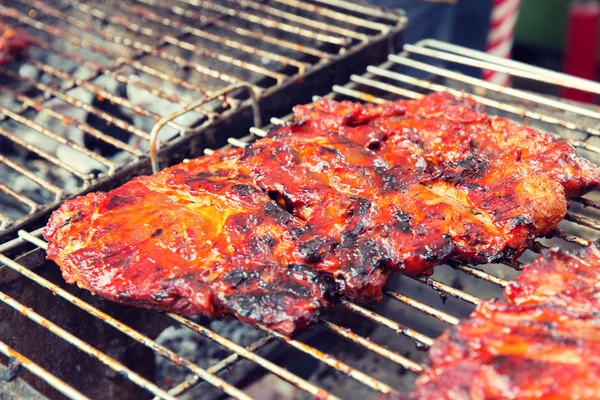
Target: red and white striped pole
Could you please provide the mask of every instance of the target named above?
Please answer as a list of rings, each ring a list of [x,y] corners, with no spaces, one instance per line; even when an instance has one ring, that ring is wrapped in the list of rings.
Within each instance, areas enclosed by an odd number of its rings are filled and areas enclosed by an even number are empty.
[[[510,58],[513,42],[515,28],[521,2],[521,0],[493,0],[490,27],[487,40],[486,51],[488,54],[504,58]],[[510,86],[510,75],[496,71],[484,70],[483,75],[484,80],[504,86]]]

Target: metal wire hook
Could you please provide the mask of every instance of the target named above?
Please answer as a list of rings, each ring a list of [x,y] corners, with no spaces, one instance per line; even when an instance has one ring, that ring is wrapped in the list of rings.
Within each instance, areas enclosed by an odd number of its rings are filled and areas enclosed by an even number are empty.
[[[261,117],[259,104],[257,95],[253,88],[250,84],[244,82],[231,85],[220,90],[211,96],[200,99],[188,105],[182,109],[167,116],[158,121],[153,128],[150,135],[149,152],[152,169],[153,174],[160,171],[158,160],[158,152],[160,145],[158,139],[158,135],[161,129],[167,124],[180,116],[222,96],[239,89],[247,89],[253,113],[253,125],[258,128],[261,127]]]

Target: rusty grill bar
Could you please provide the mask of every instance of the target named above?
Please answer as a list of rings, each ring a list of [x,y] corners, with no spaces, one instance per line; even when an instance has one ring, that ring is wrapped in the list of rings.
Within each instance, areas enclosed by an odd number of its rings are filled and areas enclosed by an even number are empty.
[[[365,75],[354,75],[346,86],[334,86],[331,98],[377,102],[401,97],[418,98],[430,91],[447,90],[473,97],[488,107],[490,112],[502,114],[569,140],[586,156],[597,163],[600,155],[595,143],[597,134],[593,128],[600,119],[595,111],[570,104],[566,104],[523,91],[503,88],[453,72],[453,65],[434,66],[441,60],[495,70],[557,84],[584,88],[599,94],[600,85],[588,85],[580,80],[493,57],[436,41],[426,41],[413,46],[406,46],[404,53],[389,57],[389,61],[377,67],[370,67]],[[193,377],[166,388],[161,388],[130,371],[118,361],[95,349],[10,297],[0,293],[0,300],[90,355],[104,362],[108,367],[122,372],[130,379],[158,398],[175,398],[205,380],[235,398],[250,398],[246,394],[229,384],[216,374],[243,358],[252,361],[271,373],[318,398],[334,399],[338,397],[261,356],[258,351],[270,342],[280,341],[297,350],[315,358],[326,365],[380,393],[393,393],[397,391],[393,382],[382,382],[344,361],[296,339],[287,338],[262,326],[265,336],[245,348],[193,321],[173,314],[168,316],[180,324],[216,342],[231,351],[231,355],[207,369],[200,368],[146,336],[57,286],[6,255],[19,246],[30,245],[40,249],[47,248],[38,230],[32,232],[20,231],[19,237],[0,246],[0,263],[33,281],[148,347],[160,355],[192,373]],[[425,300],[416,299],[389,288],[385,290],[386,302],[395,302],[442,322],[444,327],[455,325],[461,320],[435,305],[437,297],[458,299],[471,309],[484,299],[461,289],[436,272],[432,277],[399,277],[404,282],[416,281],[431,288]],[[555,244],[566,246],[586,245],[600,237],[598,193],[589,193],[587,197],[570,203],[568,215],[550,239],[542,239],[523,256],[530,258],[542,248]],[[413,373],[421,372],[420,362],[401,355],[404,349],[390,349],[326,318],[320,321],[320,327],[372,352]],[[364,319],[389,329],[399,335],[413,340],[418,348],[426,349],[435,339],[402,323],[372,310],[342,299],[339,305]],[[492,267],[451,264],[451,268],[458,274],[485,281],[501,290],[508,282],[507,278],[483,271]],[[81,394],[40,367],[33,367],[45,379],[69,398],[82,398]],[[250,135],[241,139],[229,138],[229,145],[243,147],[256,138],[267,135],[265,130],[253,128]],[[407,73],[407,67],[427,74],[425,79],[418,79]],[[271,120],[275,126],[289,120],[290,116]],[[0,352],[15,354],[0,341]],[[495,271],[514,270],[507,266],[499,266]],[[278,0],[283,3],[297,4],[292,0]],[[336,0],[327,0],[327,4],[337,4]]]
[[[373,7],[354,7],[338,0],[313,0],[308,2],[293,0],[139,0],[90,2],[75,0],[17,0],[0,5],[0,31],[23,28],[30,36],[31,46],[25,63],[0,67],[0,147],[14,149],[19,157],[1,151],[0,166],[19,176],[20,185],[4,182],[0,170],[0,205],[6,205],[0,212],[0,233],[12,232],[57,206],[62,200],[106,183],[111,184],[128,169],[133,171],[128,176],[142,172],[147,159],[151,126],[178,110],[198,103],[184,118],[169,121],[158,140],[164,150],[191,136],[201,143],[200,133],[219,120],[240,114],[252,103],[256,109],[262,100],[270,108],[279,103],[276,96],[323,72],[325,81],[338,79],[326,70],[349,55],[368,50],[373,58],[382,57],[397,43],[406,20],[403,15],[387,13]],[[25,155],[35,156],[36,162],[22,162]],[[112,136],[105,131],[115,128],[121,133]],[[249,127],[240,124],[240,136]],[[242,85],[253,92],[249,97]]]

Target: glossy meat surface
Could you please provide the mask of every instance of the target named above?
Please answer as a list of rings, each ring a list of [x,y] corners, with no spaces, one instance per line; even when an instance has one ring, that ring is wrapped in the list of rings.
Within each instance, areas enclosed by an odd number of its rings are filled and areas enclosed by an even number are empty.
[[[61,265],[65,279],[115,301],[188,315],[221,316],[231,314],[251,324],[262,323],[290,336],[310,326],[338,295],[359,302],[379,302],[382,288],[390,273],[429,274],[434,266],[450,260],[471,263],[516,259],[536,237],[550,234],[566,213],[566,185],[553,174],[540,173],[539,164],[493,156],[462,149],[463,135],[446,134],[449,144],[437,148],[435,132],[398,127],[413,106],[413,117],[425,120],[421,105],[438,124],[445,117],[448,124],[481,123],[489,118],[466,100],[432,96],[421,101],[365,105],[324,101],[295,109],[300,118],[244,149],[221,151],[170,168],[153,176],[137,178],[110,193],[97,193],[65,202],[53,215],[44,234],[49,242],[48,257]],[[578,165],[578,155],[568,158]],[[580,186],[574,193],[592,186]]]
[[[545,176],[561,183],[569,197],[577,196],[600,186],[600,171],[592,164],[578,155],[573,147],[565,141],[557,140],[550,135],[516,123],[510,120],[485,114],[479,105],[469,98],[458,98],[446,92],[427,95],[420,100],[398,101],[376,105],[365,105],[345,101],[340,103],[324,98],[312,104],[295,107],[295,117],[311,129],[333,129],[375,150],[392,165],[403,164],[410,160],[414,170],[422,170],[426,167],[431,171],[436,171],[448,162],[455,162],[473,155],[498,160],[504,164],[516,161],[529,164],[538,176]]]
[[[22,55],[27,48],[31,45],[32,41],[28,33],[24,30],[19,28],[15,29],[9,28],[5,26],[0,26],[0,65],[3,65],[13,61],[18,57]]]
[[[531,265],[526,266],[522,274],[505,289],[508,302],[488,301],[478,306],[471,316],[443,334],[430,349],[424,371],[417,380],[417,387],[407,398],[414,400],[445,399],[454,400],[505,399],[600,399],[600,309],[598,299],[598,283],[599,251],[595,244],[588,248],[569,254],[556,250],[548,251]]]
[[[139,177],[108,193],[94,193],[65,202],[52,216],[44,234],[49,241],[48,257],[60,264],[65,279],[113,301],[188,315],[218,316],[231,314],[248,323],[261,323],[290,336],[312,325],[333,294],[333,282],[316,272],[316,260],[304,260],[293,237],[294,231],[301,230],[316,240],[321,239],[301,222],[280,208],[262,191],[242,176],[230,180],[227,162],[206,158],[204,172],[193,174],[181,164],[149,177]]]
[[[577,312],[592,312],[600,310],[600,251],[596,245],[584,249],[567,253],[555,249],[546,251],[535,262],[524,269],[517,280],[510,283],[505,290],[505,295],[512,304],[523,305],[551,304],[567,308]]]

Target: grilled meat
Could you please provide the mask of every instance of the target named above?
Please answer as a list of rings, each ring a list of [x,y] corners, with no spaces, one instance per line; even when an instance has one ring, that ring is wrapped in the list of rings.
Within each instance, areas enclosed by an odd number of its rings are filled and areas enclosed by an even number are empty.
[[[324,102],[307,109],[323,117],[319,120],[298,121],[243,149],[221,151],[168,169],[154,176],[138,178],[107,194],[94,194],[66,202],[52,217],[44,235],[49,241],[48,257],[60,265],[66,279],[112,300],[189,315],[198,314],[213,316],[232,314],[249,323],[260,323],[290,335],[311,325],[337,294],[356,301],[372,302],[381,299],[381,289],[392,270],[412,274],[430,273],[433,267],[448,260],[474,263],[516,258],[536,236],[547,235],[566,213],[565,187],[552,174],[539,174],[539,168],[532,163],[503,158],[487,158],[472,152],[434,162],[418,135],[408,140],[375,127],[375,121],[396,118],[408,108],[391,102],[380,106]],[[462,110],[464,121],[479,113],[464,106]]]
[[[545,235],[563,218],[566,208],[562,186],[548,179],[532,176],[526,165],[498,165],[473,157],[447,167],[440,175],[420,178],[401,165],[388,170],[386,163],[372,152],[336,133],[292,130],[286,134],[280,132],[277,136],[257,141],[246,151],[239,164],[244,175],[253,176],[257,184],[270,193],[274,193],[291,212],[334,240],[343,249],[358,242],[365,241],[359,248],[377,249],[378,259],[394,270],[412,274],[422,274],[448,259],[467,262],[487,262],[503,257],[510,258],[522,252],[533,236]],[[364,254],[357,269],[350,268],[351,276],[364,276]],[[348,211],[347,204],[362,203],[362,212],[356,214],[356,207]],[[339,255],[342,261],[351,258]]]
[[[32,41],[28,33],[24,30],[20,28],[15,29],[5,26],[0,26],[0,65],[3,65],[13,61],[23,54],[27,48],[31,45]]]
[[[600,250],[594,245],[582,250],[566,253],[556,250],[546,251],[531,265],[526,267],[516,280],[510,283],[505,290],[505,295],[510,302],[517,305],[527,305],[550,304],[566,308],[575,312],[591,312],[600,310]]]
[[[205,167],[201,173],[193,174],[182,163],[153,176],[137,178],[108,193],[94,193],[65,202],[52,216],[44,232],[49,242],[48,257],[60,264],[65,279],[113,301],[186,315],[201,314],[214,317],[231,314],[248,323],[261,323],[289,336],[313,324],[322,310],[328,306],[333,292],[333,283],[329,278],[316,272],[315,264],[328,262],[330,255],[326,253],[321,261],[301,256],[293,234],[298,231],[311,235],[315,241],[327,241],[311,232],[311,228],[281,209],[248,179],[228,176],[227,155],[223,155],[223,160],[218,167],[213,159],[201,159]]]
[[[570,255],[556,250],[548,251],[531,265],[525,267],[523,274],[504,290],[509,303],[490,301],[481,304],[468,319],[444,333],[429,351],[424,371],[417,380],[417,387],[408,398],[412,400],[446,399],[459,400],[497,399],[600,399],[600,384],[598,379],[600,371],[600,309],[598,299],[598,268],[600,250],[595,245]]]
[[[294,110],[296,121],[302,121],[306,129],[324,129],[335,130],[375,150],[392,165],[403,164],[409,161],[416,172],[427,166],[433,172],[449,162],[456,162],[474,155],[506,163],[516,161],[529,164],[538,176],[544,176],[559,181],[564,187],[568,197],[575,197],[600,186],[600,170],[578,155],[573,147],[565,141],[557,140],[551,136],[503,118],[488,116],[477,103],[468,98],[459,98],[444,92],[426,96],[419,100],[401,101],[379,105],[365,105],[345,101],[339,103],[325,98],[307,106],[297,106]]]

